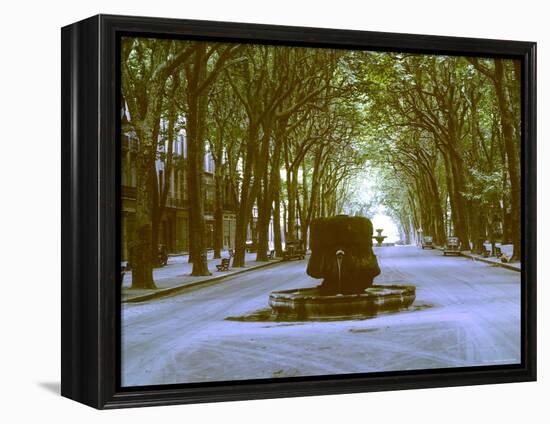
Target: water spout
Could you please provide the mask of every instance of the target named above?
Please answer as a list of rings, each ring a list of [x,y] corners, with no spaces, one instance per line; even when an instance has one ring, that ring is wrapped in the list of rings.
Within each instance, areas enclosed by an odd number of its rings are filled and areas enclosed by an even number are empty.
[[[336,253],[337,266],[338,270],[339,293],[340,294],[342,294],[342,290],[341,273],[341,265],[343,257],[345,254],[346,253],[342,250],[338,250]]]

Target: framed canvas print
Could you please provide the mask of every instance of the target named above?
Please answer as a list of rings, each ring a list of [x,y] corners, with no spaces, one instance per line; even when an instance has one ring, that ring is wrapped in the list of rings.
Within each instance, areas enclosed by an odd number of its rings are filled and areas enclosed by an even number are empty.
[[[99,15],[62,28],[62,395],[97,408],[107,408],[526,381],[536,379],[536,294],[535,43],[168,19]]]

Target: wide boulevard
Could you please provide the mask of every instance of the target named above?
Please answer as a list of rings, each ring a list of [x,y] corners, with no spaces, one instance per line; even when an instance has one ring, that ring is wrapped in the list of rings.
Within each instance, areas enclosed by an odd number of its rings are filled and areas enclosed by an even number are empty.
[[[520,273],[461,257],[445,257],[439,250],[424,250],[413,246],[375,247],[382,273],[375,280],[375,284],[414,284],[417,288],[416,302],[409,310],[368,319],[325,322],[288,322],[228,320],[227,317],[243,317],[268,308],[268,294],[274,290],[315,286],[321,282],[305,275],[307,260],[280,263],[261,269],[247,272],[166,298],[122,306],[122,385],[126,386],[353,373],[520,363]]]

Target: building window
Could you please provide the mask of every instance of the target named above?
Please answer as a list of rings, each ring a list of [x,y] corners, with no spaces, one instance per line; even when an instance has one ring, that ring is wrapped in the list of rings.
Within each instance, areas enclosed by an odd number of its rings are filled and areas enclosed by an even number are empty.
[[[163,174],[163,170],[158,170],[158,180],[159,192],[162,192],[163,190],[164,185]]]
[[[187,137],[184,135],[182,135],[182,147],[183,157],[186,158],[187,158]]]
[[[206,152],[205,154],[204,163],[204,168],[205,172],[210,173],[214,173],[214,162],[212,154],[210,152]]]

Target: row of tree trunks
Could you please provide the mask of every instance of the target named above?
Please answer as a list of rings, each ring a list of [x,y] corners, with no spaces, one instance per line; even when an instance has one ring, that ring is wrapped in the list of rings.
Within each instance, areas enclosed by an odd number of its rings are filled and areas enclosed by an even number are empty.
[[[512,260],[521,260],[521,216],[520,175],[518,161],[519,134],[515,134],[514,127],[513,108],[506,87],[507,83],[502,59],[495,59],[494,83],[497,96],[500,113],[502,130],[510,179],[511,209],[511,220],[510,224],[512,241],[514,248]]]
[[[471,64],[491,81],[494,87],[497,100],[501,131],[510,185],[510,207],[511,211],[509,220],[504,214],[502,220],[505,224],[504,238],[509,231],[513,249],[512,260],[521,260],[521,183],[518,152],[520,141],[520,127],[519,110],[514,109],[512,98],[519,99],[519,91],[521,72],[518,61],[514,61],[514,78],[510,81],[507,77],[506,67],[504,59],[493,59],[492,68],[475,58],[468,58]],[[504,185],[507,179],[503,178]]]
[[[158,227],[162,212],[158,210],[159,199],[158,184],[155,163],[157,157],[160,119],[165,101],[167,80],[179,71],[179,67],[189,60],[193,50],[186,44],[178,44],[171,40],[146,40],[126,38],[121,44],[122,95],[130,116],[130,125],[136,136],[137,151],[135,155],[137,184],[136,191],[136,209],[133,244],[130,248],[130,258],[133,269],[132,288],[155,288],[152,272],[156,259],[156,252],[158,236]]]

